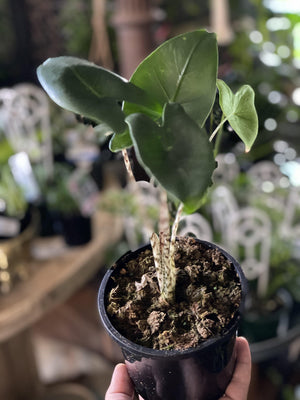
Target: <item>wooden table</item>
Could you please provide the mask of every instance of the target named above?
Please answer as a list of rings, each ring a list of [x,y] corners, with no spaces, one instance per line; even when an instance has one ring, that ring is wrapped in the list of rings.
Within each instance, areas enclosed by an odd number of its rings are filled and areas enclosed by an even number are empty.
[[[55,306],[64,302],[78,289],[84,285],[96,272],[102,265],[106,250],[109,246],[114,245],[121,235],[122,231],[122,225],[121,220],[104,213],[98,213],[94,221],[94,237],[91,242],[83,246],[65,248],[58,256],[47,260],[40,261],[33,259],[29,260],[31,274],[26,281],[18,283],[9,294],[0,297],[0,399],[11,400],[33,400],[41,397],[43,388],[39,380],[31,340],[30,329],[33,324]]]

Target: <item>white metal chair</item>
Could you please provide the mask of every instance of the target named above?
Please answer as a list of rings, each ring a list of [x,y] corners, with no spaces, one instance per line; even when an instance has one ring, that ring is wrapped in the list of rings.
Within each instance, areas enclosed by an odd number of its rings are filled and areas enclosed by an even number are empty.
[[[266,292],[269,281],[269,265],[271,242],[271,223],[269,217],[261,210],[252,207],[248,207],[239,210],[234,214],[227,231],[228,236],[227,241],[229,250],[240,262],[247,279],[252,280],[257,279],[257,290],[258,296],[263,296]]]
[[[285,206],[285,196],[280,189],[281,187],[281,181],[284,177],[277,165],[270,161],[262,161],[255,164],[248,170],[247,174],[250,178],[253,186],[253,189],[249,196],[256,202],[258,200],[263,201],[267,207],[272,208],[276,211],[283,213]]]
[[[216,158],[217,164],[218,164],[216,169],[214,170],[213,175],[213,182],[219,184],[224,184],[232,182],[238,175],[240,171],[240,168],[233,153],[228,153],[224,154],[218,154]]]
[[[212,191],[211,198],[211,211],[214,231],[221,234],[221,242],[227,247],[227,233],[228,227],[239,208],[236,200],[230,189],[224,185],[219,185]]]
[[[253,165],[247,172],[248,175],[252,180],[255,187],[260,190],[262,189],[264,183],[267,182],[272,183],[276,187],[280,187],[280,181],[283,175],[277,165],[270,161],[262,161]]]
[[[300,211],[300,187],[291,187],[287,199],[284,209],[284,217],[280,228],[280,232],[283,237],[295,239],[300,239],[300,217],[297,221],[297,215]]]
[[[213,237],[211,228],[209,223],[202,215],[198,213],[187,215],[182,218],[179,225],[178,232],[178,236],[190,236],[192,235],[199,239],[208,241],[212,241]]]
[[[25,151],[28,155],[31,162],[43,164],[48,174],[52,174],[53,170],[52,151],[52,144],[50,126],[50,117],[48,100],[46,94],[38,87],[32,84],[20,84],[10,89],[2,89],[0,92],[0,102],[1,108],[0,112],[1,118],[1,127],[9,142],[15,152],[20,152]]]
[[[10,88],[4,88],[0,89],[0,132],[4,134],[9,127],[9,116],[13,101],[17,94],[15,90]]]

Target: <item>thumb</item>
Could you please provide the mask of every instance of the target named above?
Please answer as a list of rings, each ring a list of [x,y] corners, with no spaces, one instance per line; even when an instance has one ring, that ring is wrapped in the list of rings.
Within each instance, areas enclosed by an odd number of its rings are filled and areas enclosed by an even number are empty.
[[[127,371],[125,364],[118,364],[115,368],[112,377],[110,385],[106,393],[105,400],[133,400],[135,395],[134,388]]]

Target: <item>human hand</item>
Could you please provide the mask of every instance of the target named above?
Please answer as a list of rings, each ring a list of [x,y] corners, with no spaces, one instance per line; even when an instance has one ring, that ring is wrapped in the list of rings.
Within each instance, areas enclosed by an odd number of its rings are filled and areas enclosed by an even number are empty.
[[[110,385],[106,393],[105,400],[135,400],[135,394],[134,387],[129,377],[125,364],[117,364],[114,370],[111,381]]]
[[[247,400],[247,396],[251,377],[251,358],[249,345],[246,339],[242,337],[238,337],[236,340],[235,350],[237,355],[236,365],[233,376],[225,392],[224,396],[219,399],[221,400]],[[105,400],[134,400],[136,396],[133,385],[129,377],[125,364],[118,364],[115,368],[110,385],[106,394]],[[140,400],[143,399],[139,396]]]
[[[219,399],[221,400],[247,400],[247,398],[251,377],[251,355],[249,345],[246,339],[242,337],[238,337],[236,340],[235,349],[237,355],[236,364],[232,379],[226,389],[224,396]]]

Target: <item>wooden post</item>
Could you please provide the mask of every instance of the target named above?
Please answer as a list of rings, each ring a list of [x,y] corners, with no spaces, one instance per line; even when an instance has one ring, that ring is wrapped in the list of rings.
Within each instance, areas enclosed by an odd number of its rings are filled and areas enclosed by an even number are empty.
[[[114,66],[110,46],[109,39],[107,31],[106,22],[106,0],[92,0],[92,10],[93,8],[91,23],[93,31],[91,45],[89,53],[89,60],[106,68],[112,70]]]
[[[112,22],[116,30],[117,42],[119,54],[119,64],[120,74],[126,78],[129,79],[137,66],[154,48],[154,42],[151,30],[151,26],[154,21],[151,4],[151,0],[116,0],[114,14],[112,18]]]
[[[210,5],[210,20],[211,30],[217,34],[218,45],[224,46],[228,45],[233,39],[234,33],[231,27],[230,18],[230,12],[229,7],[228,0],[211,0]]]

